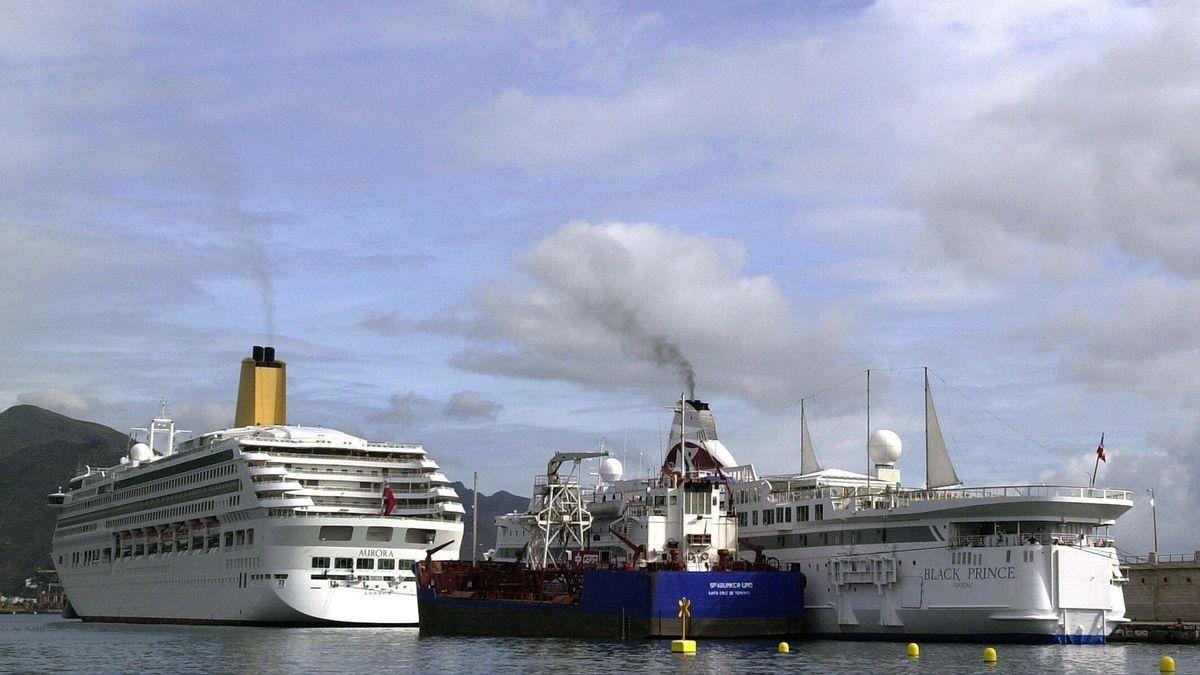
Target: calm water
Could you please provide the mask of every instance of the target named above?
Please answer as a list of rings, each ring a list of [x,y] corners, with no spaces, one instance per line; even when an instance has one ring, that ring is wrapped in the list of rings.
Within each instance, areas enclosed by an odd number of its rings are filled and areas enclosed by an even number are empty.
[[[0,672],[203,672],[252,673],[307,672],[407,673],[466,672],[709,672],[738,673],[783,671],[805,673],[1158,673],[1158,658],[1167,653],[1176,659],[1179,673],[1200,673],[1200,647],[1162,645],[1062,646],[998,645],[999,663],[991,668],[981,662],[982,645],[923,644],[921,659],[909,662],[903,644],[820,641],[793,641],[791,654],[775,654],[775,642],[743,641],[701,642],[697,656],[672,655],[666,642],[419,638],[416,629],[296,629],[89,624],[48,616],[0,616]]]

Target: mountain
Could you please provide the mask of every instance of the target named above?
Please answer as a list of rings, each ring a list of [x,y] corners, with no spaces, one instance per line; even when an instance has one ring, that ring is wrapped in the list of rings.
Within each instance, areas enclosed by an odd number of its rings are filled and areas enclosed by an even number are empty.
[[[17,405],[0,414],[0,492],[0,594],[22,591],[24,579],[37,567],[49,564],[49,550],[56,512],[46,505],[46,495],[66,485],[79,466],[110,466],[116,464],[126,448],[127,435],[101,425],[77,420],[32,405]]]
[[[478,558],[482,559],[484,553],[496,546],[496,530],[494,522],[496,517],[515,511],[524,512],[529,508],[530,498],[515,495],[506,491],[499,491],[489,496],[481,493],[479,499],[478,543],[477,550]],[[467,511],[463,518],[464,528],[463,542],[460,551],[460,557],[468,561],[471,557],[472,516],[473,510],[473,491],[460,482],[455,482],[450,485],[457,491],[460,501]]]

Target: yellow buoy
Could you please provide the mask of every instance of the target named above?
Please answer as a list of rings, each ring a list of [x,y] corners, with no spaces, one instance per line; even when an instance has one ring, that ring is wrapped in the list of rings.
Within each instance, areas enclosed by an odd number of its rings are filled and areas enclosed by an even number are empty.
[[[919,647],[917,643],[909,643],[907,646],[907,655],[911,658],[918,658],[920,652]]]
[[[671,641],[671,653],[691,654],[695,654],[697,649],[695,640],[680,639]]]
[[[998,659],[996,650],[991,647],[987,647],[983,652],[983,661],[987,663],[995,663]]]
[[[777,649],[778,653],[789,653],[790,647],[787,642],[779,642]]]
[[[1176,672],[1176,666],[1173,658],[1169,656],[1163,656],[1160,660],[1159,668],[1161,673],[1172,673]]]

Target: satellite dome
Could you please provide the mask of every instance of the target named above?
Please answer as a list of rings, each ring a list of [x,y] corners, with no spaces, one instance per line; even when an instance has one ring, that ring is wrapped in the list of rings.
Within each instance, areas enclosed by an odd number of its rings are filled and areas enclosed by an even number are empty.
[[[153,460],[153,453],[149,446],[144,443],[139,442],[130,447],[129,454],[129,460],[136,462],[147,462]]]
[[[599,477],[606,483],[611,483],[621,479],[623,475],[623,467],[620,461],[614,457],[607,457],[601,461],[599,469]]]
[[[893,430],[881,429],[873,432],[869,440],[868,450],[871,461],[876,465],[893,465],[900,458],[902,451],[902,443],[898,435]]]

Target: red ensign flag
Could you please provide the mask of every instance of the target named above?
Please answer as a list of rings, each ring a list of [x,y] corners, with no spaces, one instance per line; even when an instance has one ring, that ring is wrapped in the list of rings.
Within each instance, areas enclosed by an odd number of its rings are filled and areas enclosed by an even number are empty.
[[[384,515],[390,515],[395,507],[396,499],[394,493],[390,487],[390,485],[385,485],[383,496],[384,504]]]
[[[1105,462],[1107,461],[1104,449],[1103,436],[1100,443],[1096,451],[1098,459]]]

